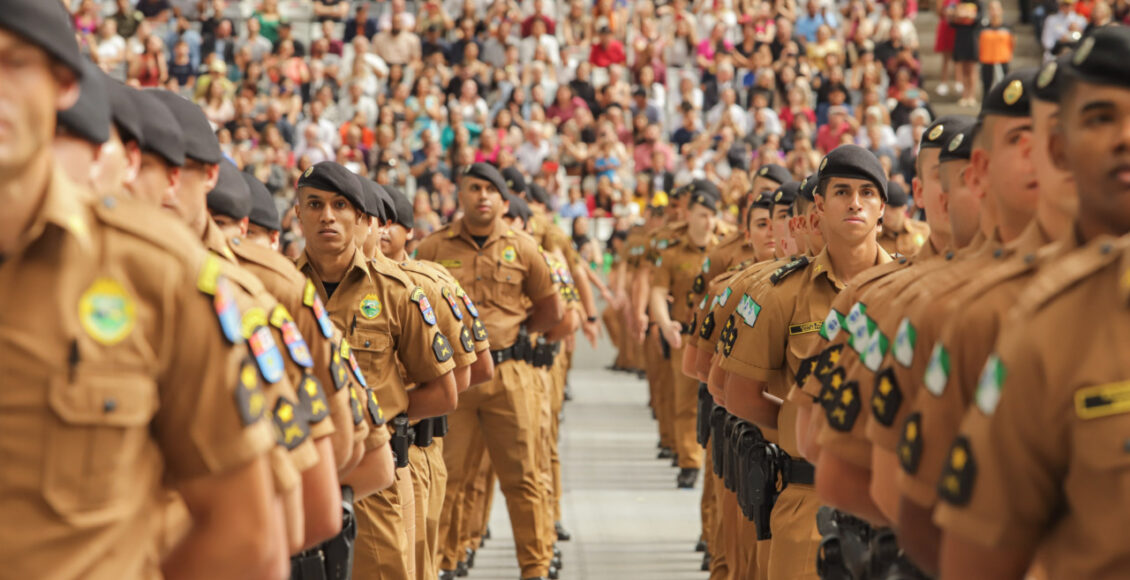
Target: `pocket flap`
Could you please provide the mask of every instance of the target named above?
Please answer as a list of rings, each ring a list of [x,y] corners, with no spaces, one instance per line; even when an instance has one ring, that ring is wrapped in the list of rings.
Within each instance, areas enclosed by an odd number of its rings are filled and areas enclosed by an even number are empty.
[[[117,371],[93,372],[79,368],[73,383],[64,375],[55,378],[50,386],[49,402],[52,409],[65,423],[76,425],[136,426],[147,423],[156,411],[158,404],[155,380],[142,374]]]
[[[378,352],[383,352],[389,349],[392,344],[392,339],[387,333],[377,330],[368,330],[358,329],[348,338],[350,346],[355,350],[359,351]]]

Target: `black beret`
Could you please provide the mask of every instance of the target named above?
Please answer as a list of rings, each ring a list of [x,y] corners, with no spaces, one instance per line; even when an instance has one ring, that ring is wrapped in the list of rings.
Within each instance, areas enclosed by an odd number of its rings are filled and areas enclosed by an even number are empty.
[[[206,202],[208,210],[213,214],[223,215],[239,220],[249,217],[253,205],[250,188],[241,175],[241,171],[229,160],[223,159],[219,165],[219,175],[215,188],[207,194]]]
[[[792,176],[786,168],[778,164],[767,164],[760,167],[756,173],[756,177],[763,177],[779,184],[783,184],[792,181]]]
[[[750,164],[750,151],[743,145],[733,145],[726,154],[727,162],[731,168],[737,170],[748,171]]]
[[[501,170],[501,174],[505,181],[511,193],[518,196],[525,194],[527,190],[526,182],[521,172],[515,167],[511,166]]]
[[[888,181],[887,205],[894,207],[903,207],[907,206],[909,199],[906,190],[898,182],[892,181]]]
[[[800,183],[795,181],[790,181],[783,184],[774,191],[773,196],[773,204],[778,205],[791,206],[795,202],[799,192]]]
[[[372,180],[364,177],[358,176],[364,201],[364,212],[371,217],[377,218],[383,222],[388,220],[388,206],[381,197],[387,197],[382,187]]]
[[[249,215],[249,222],[272,231],[281,231],[281,219],[273,196],[264,184],[254,176],[246,172],[241,172],[241,176],[248,187],[252,203]]]
[[[1033,68],[1025,68],[1012,71],[990,89],[985,97],[980,110],[979,117],[990,115],[1010,117],[1021,117],[1030,115],[1030,98],[1036,83],[1037,69]]]
[[[151,93],[164,103],[172,113],[184,136],[186,157],[190,158],[204,164],[218,164],[223,157],[217,138],[207,118],[200,107],[194,103],[172,92],[159,89],[146,89],[145,92]]]
[[[548,207],[550,203],[549,196],[545,188],[535,183],[528,184],[527,193],[528,201],[540,204]]]
[[[122,142],[135,141],[140,145],[144,140],[142,121],[138,113],[135,94],[137,94],[137,90],[109,77],[104,74],[104,82],[106,86],[111,108],[112,120],[118,131]]]
[[[765,193],[758,196],[750,205],[750,209],[759,208],[771,210],[774,203],[774,193]]]
[[[413,229],[414,225],[414,207],[412,201],[401,191],[393,186],[389,185],[384,187],[387,196],[390,200],[393,208],[395,212],[395,216],[389,216],[389,221],[397,223],[409,230]]]
[[[977,121],[963,126],[959,130],[950,140],[942,150],[939,156],[939,161],[943,162],[961,160],[969,160],[972,152],[972,144],[980,125]]]
[[[338,194],[346,198],[359,210],[368,213],[362,190],[361,179],[349,170],[333,161],[323,161],[307,169],[297,181],[297,190],[306,187]]]
[[[1033,92],[1033,97],[1043,102],[1058,103],[1063,76],[1060,72],[1071,64],[1071,55],[1066,53],[1045,64],[1039,71]]]
[[[703,194],[713,198],[715,202],[720,201],[722,196],[720,190],[712,181],[705,179],[695,179],[689,184],[687,193],[694,195]]]
[[[510,193],[510,191],[505,180],[497,168],[487,163],[481,163],[472,164],[463,168],[462,173],[465,176],[484,180],[489,182],[497,188],[504,197]]]
[[[1072,56],[1069,67],[1071,73],[1085,82],[1102,85],[1111,85],[1130,87],[1130,80],[1127,73],[1127,65],[1130,60],[1130,29],[1125,26],[1105,26],[1096,29],[1088,36],[1082,40]]]
[[[813,173],[804,178],[800,183],[798,191],[798,195],[810,202],[814,202],[815,198],[815,191],[818,185],[820,177],[818,173]]]
[[[69,69],[80,78],[85,74],[70,15],[61,1],[30,0],[6,0],[0,10],[0,27],[22,37],[29,42],[37,46]]]
[[[953,136],[960,132],[962,126],[975,122],[975,118],[967,115],[945,115],[935,120],[922,134],[920,144],[920,149],[933,148],[941,149],[945,147]]]
[[[526,201],[515,195],[511,194],[505,197],[509,203],[509,207],[505,217],[522,219],[524,222],[528,222],[532,217],[532,212]]]
[[[175,166],[183,166],[185,159],[185,144],[179,125],[168,122],[172,115],[168,108],[149,91],[135,91],[132,95],[132,100],[136,108],[136,115],[140,119],[142,137],[140,145],[142,150],[160,156],[169,164]]]
[[[821,162],[819,172],[821,179],[833,177],[860,179],[871,181],[878,187],[880,194],[884,201],[887,199],[887,180],[884,170],[877,157],[870,151],[858,145],[846,144],[838,147],[827,154]]]
[[[82,65],[84,70],[79,84],[80,94],[75,104],[67,110],[58,112],[57,117],[58,124],[77,137],[99,146],[108,140],[111,120],[111,108],[107,93],[106,81],[101,70],[88,60],[82,59]]]

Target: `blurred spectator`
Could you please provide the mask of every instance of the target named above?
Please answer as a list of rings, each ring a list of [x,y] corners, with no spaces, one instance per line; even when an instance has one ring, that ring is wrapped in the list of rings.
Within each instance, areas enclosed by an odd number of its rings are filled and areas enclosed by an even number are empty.
[[[133,6],[131,0],[116,0],[116,10],[109,20],[114,21],[117,33],[124,38],[132,37],[140,24],[146,18],[143,14]]]
[[[1003,24],[1003,8],[999,0],[993,0],[989,4],[987,25],[981,30],[979,39],[982,92],[982,96],[986,95],[996,79],[1008,74],[1009,70],[1009,64],[1012,60],[1015,40],[1009,28]]]
[[[1044,48],[1046,57],[1050,57],[1056,43],[1066,38],[1072,33],[1081,33],[1088,21],[1074,10],[1075,0],[1058,0],[1058,11],[1046,17],[1043,24],[1041,43]]]
[[[592,47],[589,60],[595,67],[605,68],[617,64],[624,64],[626,60],[626,56],[621,42],[613,38],[612,31],[609,25],[604,25],[599,30],[599,39]]]

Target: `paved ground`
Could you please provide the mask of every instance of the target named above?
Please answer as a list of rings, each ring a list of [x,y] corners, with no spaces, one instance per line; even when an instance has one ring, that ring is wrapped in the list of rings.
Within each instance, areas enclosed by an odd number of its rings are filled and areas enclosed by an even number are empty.
[[[702,486],[692,491],[675,489],[675,470],[668,461],[656,460],[657,429],[647,406],[647,383],[632,376],[603,370],[612,361],[613,348],[605,341],[597,351],[587,344],[580,346],[570,378],[575,400],[566,404],[561,443],[564,487],[563,510],[566,527],[573,533],[573,541],[560,544],[565,557],[561,580],[664,580],[705,579],[707,574],[699,570],[702,555],[692,551],[700,530],[698,510]],[[519,578],[504,500],[499,492],[493,504],[491,527],[493,536],[479,552],[469,578],[475,580],[515,580]]]

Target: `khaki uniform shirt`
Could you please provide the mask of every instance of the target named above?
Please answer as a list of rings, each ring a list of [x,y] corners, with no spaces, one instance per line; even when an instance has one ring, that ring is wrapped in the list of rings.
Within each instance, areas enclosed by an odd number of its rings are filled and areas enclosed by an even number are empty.
[[[237,469],[262,456],[276,444],[268,421],[259,418],[264,412],[261,387],[240,334],[229,282],[218,282],[220,298],[204,294],[197,286],[206,254],[186,228],[163,213],[126,199],[96,198],[55,169],[44,202],[19,247],[0,261],[0,373],[4,378],[0,398],[0,551],[7,578],[160,578],[154,513],[160,510],[164,486]],[[226,336],[217,315],[217,305],[232,332]]]
[[[355,250],[352,263],[331,296],[325,300],[325,306],[332,321],[344,330],[342,361],[347,361],[381,407],[376,413],[366,404],[371,419],[379,425],[409,409],[406,382],[425,383],[452,371],[454,348],[448,339],[437,327],[438,320],[425,291],[414,283],[394,262],[382,257],[367,261],[359,250]],[[327,296],[325,283],[305,252],[297,262],[299,269],[311,279],[319,296]],[[367,451],[383,444],[387,439],[385,433],[366,442]],[[399,362],[405,376],[393,371]]]
[[[919,390],[905,422],[897,426],[903,431],[898,446],[898,453],[903,470],[899,475],[899,486],[905,495],[924,507],[932,507],[936,500],[936,485],[949,448],[971,399],[980,373],[996,342],[1001,320],[1014,304],[1018,296],[1037,270],[1039,264],[1064,251],[1059,243],[1047,247],[1050,241],[1035,220],[1017,239],[1001,248],[1001,264],[985,270],[952,297],[948,308],[938,308],[929,320],[915,326],[919,349],[925,346],[931,352],[929,365],[921,381],[926,388]],[[932,349],[925,342],[933,336],[938,337]]]
[[[928,241],[930,234],[930,227],[924,222],[906,218],[902,227],[899,231],[895,231],[891,228],[884,226],[878,238],[879,243],[887,252],[908,257],[914,256]]]
[[[709,310],[704,316],[697,332],[698,348],[714,352],[732,349],[736,329],[733,313],[740,300],[730,300],[734,296],[740,297],[744,293],[753,293],[751,289],[766,281],[773,272],[788,262],[782,259],[775,259],[753,264],[739,272],[724,285],[718,284],[715,290],[705,297],[706,303],[699,302]],[[728,339],[720,343],[723,338]]]
[[[550,270],[533,240],[526,236],[520,236],[499,219],[481,249],[463,226],[462,220],[456,221],[425,238],[417,249],[417,259],[435,261],[449,270],[463,288],[474,300],[494,349],[508,348],[516,342],[520,325],[527,319],[527,312],[521,301],[523,295],[535,303],[556,293]]]
[[[1126,442],[1130,429],[1127,378],[1130,374],[1130,358],[1125,356],[1130,339],[1130,254],[1127,239],[1100,238],[1040,269],[1002,325],[996,353],[988,359],[969,412],[949,454],[939,484],[939,502],[934,518],[946,531],[984,545],[1034,550],[1050,578],[1122,578],[1130,567],[1130,546],[1124,539],[1128,523],[1126,473],[1130,460]]]
[[[690,239],[689,234],[684,234],[659,251],[659,256],[651,273],[650,283],[652,288],[667,288],[668,294],[670,319],[682,323],[685,335],[691,333],[697,325],[691,318],[692,312],[696,312],[705,286],[700,276],[707,253],[717,245],[717,239],[710,235],[705,246],[696,246]]]
[[[412,259],[408,259],[397,264],[418,285],[426,290],[430,302],[435,304],[440,331],[446,336],[456,337],[453,359],[456,367],[469,366],[477,360],[476,345],[470,326],[462,322],[470,317],[464,315],[463,309],[456,296],[455,286],[450,278],[445,279],[440,276],[441,266],[435,263]]]

